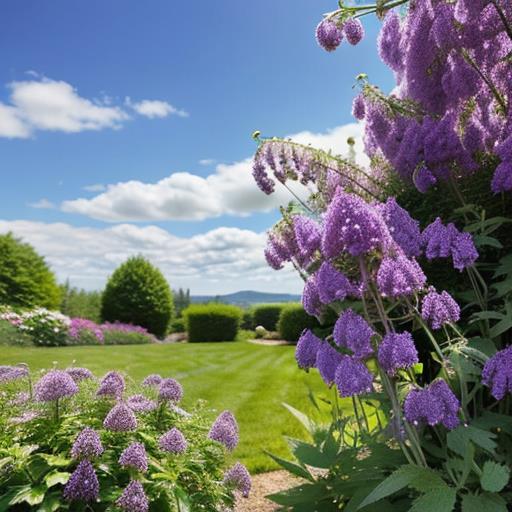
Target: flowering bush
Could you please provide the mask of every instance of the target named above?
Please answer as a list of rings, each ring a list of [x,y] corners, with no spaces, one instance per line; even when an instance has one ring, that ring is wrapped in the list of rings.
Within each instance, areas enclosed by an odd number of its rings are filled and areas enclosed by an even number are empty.
[[[211,426],[204,417],[202,405],[188,413],[179,406],[184,391],[176,380],[150,375],[139,385],[133,384],[117,371],[108,372],[99,382],[87,368],[52,369],[37,377],[29,372],[28,366],[0,366],[0,510],[123,510],[128,512],[196,510],[214,511],[231,509],[236,492],[247,497],[251,486],[250,478],[245,467],[239,463],[227,469],[226,457],[238,444],[238,425],[230,412],[224,411]]]
[[[282,461],[283,466],[310,482],[272,498],[278,503],[301,510],[410,510],[440,512],[484,510],[506,511],[512,502],[509,477],[511,429],[509,393],[512,389],[510,340],[512,325],[512,244],[507,227],[512,221],[512,145],[510,118],[512,30],[512,9],[502,0],[384,0],[371,5],[346,6],[343,2],[318,25],[316,36],[321,47],[332,52],[344,40],[356,45],[364,35],[361,16],[373,13],[384,19],[378,42],[380,56],[395,73],[397,88],[386,96],[363,75],[358,78],[361,91],[352,104],[354,117],[365,120],[365,147],[371,161],[370,170],[359,167],[353,161],[286,140],[255,137],[259,145],[254,160],[253,175],[259,187],[269,195],[279,183],[295,180],[314,189],[310,197],[283,210],[283,219],[270,231],[265,255],[270,266],[277,270],[291,262],[305,281],[302,302],[307,313],[321,319],[329,308],[339,315],[332,332],[321,338],[305,329],[296,349],[297,364],[305,370],[316,368],[327,385],[352,401],[353,419],[340,418],[335,406],[333,424],[327,429],[315,429],[303,414],[293,411],[313,433],[313,445],[290,441],[298,462]],[[429,220],[420,222],[399,204],[400,195],[429,194],[428,198]],[[429,278],[437,270],[431,262],[448,273],[461,275],[462,288],[436,290]],[[474,185],[485,181],[488,193],[475,193]],[[319,478],[309,470],[309,466],[327,469]],[[404,17],[391,8],[409,4]]]

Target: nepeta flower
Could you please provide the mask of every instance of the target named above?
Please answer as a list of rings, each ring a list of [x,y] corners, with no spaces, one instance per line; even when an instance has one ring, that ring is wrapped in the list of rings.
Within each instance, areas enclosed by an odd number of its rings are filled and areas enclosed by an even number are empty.
[[[485,364],[482,373],[482,380],[483,384],[490,388],[492,394],[497,400],[501,400],[508,393],[512,392],[512,346],[509,346],[493,355]]]
[[[315,368],[317,353],[323,341],[316,336],[308,329],[305,329],[298,340],[295,352],[295,357],[299,367],[303,369]]]
[[[361,94],[360,94],[354,98],[352,105],[352,114],[355,118],[359,120],[363,120],[365,116],[365,100],[363,95]]]
[[[147,512],[149,509],[149,502],[142,485],[138,480],[132,480],[124,490],[121,496],[116,501],[117,506],[126,512]]]
[[[258,186],[265,194],[269,195],[273,192],[275,187],[275,183],[268,175],[266,171],[266,167],[261,159],[261,151],[256,154],[253,165],[253,169],[252,174]]]
[[[99,482],[96,474],[91,462],[87,460],[83,460],[78,465],[65,486],[63,493],[66,500],[71,501],[75,501],[92,502],[97,500],[99,495]]]
[[[143,380],[142,385],[145,386],[159,386],[161,383],[163,379],[162,378],[159,374],[150,374]]]
[[[304,309],[309,315],[313,316],[317,316],[321,315],[322,303],[320,299],[318,286],[316,274],[312,274],[308,279],[305,284],[303,291],[302,298],[302,302]]]
[[[426,282],[426,277],[418,263],[414,259],[410,259],[402,255],[395,257],[385,257],[382,261],[377,274],[377,285],[380,292],[384,297],[395,297],[409,295],[423,288]]]
[[[451,296],[448,292],[437,293],[435,289],[431,287],[429,291],[422,301],[421,311],[421,315],[424,320],[428,322],[431,327],[436,330],[441,328],[444,324],[458,321],[460,317],[460,307]]]
[[[362,24],[360,20],[355,18],[350,18],[343,24],[343,31],[346,38],[348,42],[352,45],[357,45],[361,41],[364,36],[364,29]]]
[[[403,48],[401,44],[401,32],[400,17],[395,10],[389,10],[386,15],[377,42],[379,55],[383,62],[396,72],[400,72],[403,68],[404,64],[404,56]]]
[[[124,379],[120,373],[112,371],[106,374],[101,381],[97,393],[98,396],[109,396],[114,397],[119,399],[122,395],[125,388],[125,383]]]
[[[320,374],[326,385],[330,386],[334,382],[336,369],[342,358],[342,354],[332,347],[328,342],[323,342],[320,346],[317,353],[316,366]]]
[[[66,372],[59,370],[52,370],[45,374],[37,383],[35,387],[35,400],[44,402],[57,400],[64,397],[72,396],[78,392],[78,387],[74,381]]]
[[[336,322],[333,333],[333,336],[336,342],[340,347],[344,347],[352,351],[355,358],[362,359],[370,356],[373,352],[373,348],[371,344],[371,337],[375,334],[372,329],[365,320],[351,309],[346,309],[340,316]]]
[[[130,396],[126,401],[126,404],[135,412],[145,412],[153,410],[157,408],[157,403],[153,400],[148,399],[144,395],[140,394]]]
[[[325,304],[329,304],[334,301],[337,300],[343,301],[347,296],[360,297],[360,291],[357,286],[352,283],[344,274],[340,272],[329,262],[326,261],[322,263],[320,268],[315,275],[316,284],[320,301]]]
[[[325,50],[329,52],[334,51],[338,47],[341,42],[343,37],[343,33],[342,31],[335,22],[329,19],[323,19],[318,25],[316,29],[316,38],[319,45]]]
[[[187,448],[187,442],[184,436],[181,431],[174,427],[166,433],[161,436],[159,440],[159,446],[161,450],[171,453],[178,454],[185,452]]]
[[[427,387],[422,389],[414,389],[410,391],[405,400],[404,405],[404,412],[406,420],[415,425],[426,424],[433,426],[440,423],[450,430],[456,428],[459,424],[458,412],[460,408],[460,403],[457,398],[444,380],[437,379]]]
[[[118,463],[124,468],[132,468],[137,470],[141,472],[146,472],[148,468],[148,461],[147,454],[145,448],[143,444],[138,442],[134,442],[127,447],[121,454]]]
[[[478,257],[479,256],[470,233],[464,232],[458,234],[454,239],[452,245],[452,258],[454,267],[460,271],[474,264]]]
[[[75,440],[71,449],[71,456],[75,459],[91,459],[100,456],[104,450],[98,433],[94,430],[86,426],[78,435]]]
[[[219,415],[214,422],[209,432],[208,436],[209,438],[222,444],[231,451],[237,446],[239,440],[238,425],[235,418],[232,413],[228,411],[225,411]]]
[[[137,427],[137,420],[132,410],[128,406],[123,403],[119,403],[112,408],[107,415],[102,425],[107,429],[112,431],[123,432],[135,430]]]
[[[492,191],[496,194],[512,190],[512,161],[506,161],[500,163],[495,170],[491,185]]]
[[[315,252],[320,249],[321,239],[321,235],[319,226],[315,221],[304,215],[293,215],[293,225],[295,236],[299,250],[301,254],[301,260],[305,262],[305,264],[309,263]]]
[[[92,379],[93,375],[91,371],[86,368],[76,367],[72,367],[65,370],[67,374],[71,376],[71,377],[75,382],[79,382],[86,379]]]
[[[399,370],[409,368],[418,362],[418,354],[412,336],[408,331],[401,333],[389,333],[385,335],[378,349],[378,360],[380,365],[388,374],[393,375]]]
[[[343,355],[336,369],[335,374],[334,381],[338,389],[340,396],[347,397],[368,393],[372,390],[373,376],[364,363],[354,357]]]
[[[228,486],[233,487],[240,492],[244,498],[248,498],[251,488],[251,478],[249,473],[246,467],[238,462],[225,472],[224,479],[224,484]]]
[[[179,382],[171,378],[167,378],[162,380],[159,388],[159,392],[158,396],[160,400],[166,401],[170,401],[176,403],[180,402],[183,396],[183,388]]]

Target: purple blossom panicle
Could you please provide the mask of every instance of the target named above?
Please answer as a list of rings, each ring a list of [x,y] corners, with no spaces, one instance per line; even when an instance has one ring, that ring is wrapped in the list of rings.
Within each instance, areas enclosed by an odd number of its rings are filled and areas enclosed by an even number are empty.
[[[495,171],[491,184],[492,191],[496,194],[512,190],[512,161],[507,161],[499,164]]]
[[[389,333],[385,335],[378,349],[378,360],[381,367],[385,371],[390,375],[394,375],[399,370],[409,368],[419,362],[418,353],[413,340],[412,335],[408,332],[400,333]]]
[[[99,343],[103,343],[104,340],[104,336],[102,328],[94,322],[90,320],[82,318],[72,318],[69,326],[68,333],[73,340],[78,341],[82,332],[83,331],[87,331],[93,334],[96,338]]]
[[[167,378],[162,380],[161,384],[160,384],[158,396],[160,400],[166,401],[170,401],[174,403],[180,402],[183,396],[183,389],[180,383],[174,379]]]
[[[461,271],[468,267],[472,266],[478,258],[478,252],[474,244],[471,234],[464,232],[458,234],[454,239],[452,246],[452,256],[454,268],[455,268]]]
[[[118,462],[124,469],[132,468],[144,473],[148,470],[148,459],[147,454],[145,448],[143,444],[138,442],[134,442],[127,447],[121,454]]]
[[[104,450],[98,433],[94,430],[88,427],[86,427],[79,433],[74,442],[71,449],[71,456],[75,459],[87,459],[89,460],[100,456]]]
[[[250,475],[247,469],[244,465],[238,462],[225,472],[223,483],[228,486],[234,488],[240,492],[244,498],[248,498],[251,488],[252,484]]]
[[[313,334],[309,329],[305,329],[298,340],[295,352],[295,357],[299,367],[306,370],[315,367],[317,353],[322,343],[322,340]]]
[[[78,367],[70,367],[65,370],[67,374],[71,376],[72,379],[76,382],[80,382],[80,381],[93,378],[93,375],[91,371],[86,368]]]
[[[57,400],[64,397],[72,396],[78,392],[78,387],[74,381],[65,371],[59,370],[52,370],[45,374],[37,383],[35,387],[35,397],[37,401],[45,402]]]
[[[107,415],[102,425],[107,429],[112,431],[121,432],[134,431],[137,427],[137,420],[132,410],[124,403],[119,403],[112,408]]]
[[[124,391],[125,387],[125,382],[123,377],[120,373],[113,371],[109,371],[103,378],[97,391],[97,396],[107,396],[114,397],[119,399]]]
[[[340,44],[343,38],[343,33],[339,26],[333,21],[329,19],[323,19],[318,25],[316,29],[316,38],[319,45],[326,51],[331,52],[335,50]]]
[[[498,400],[503,399],[506,394],[512,392],[512,346],[509,346],[493,355],[485,364],[482,373],[482,380],[483,384],[490,388],[493,396]]]
[[[224,445],[228,450],[232,451],[238,444],[239,438],[238,425],[234,416],[230,411],[224,411],[215,420],[209,432],[208,437],[210,439],[218,442]]]
[[[396,72],[400,72],[403,70],[404,62],[404,55],[403,48],[401,44],[401,27],[399,14],[393,10],[389,10],[384,20],[378,39],[377,43],[379,55],[383,62]]]
[[[159,386],[161,383],[163,379],[159,374],[150,374],[143,380],[142,385],[150,387],[151,386]]]
[[[365,116],[365,100],[363,94],[358,94],[354,99],[352,103],[352,114],[355,118],[359,120],[363,120]]]
[[[265,164],[261,160],[261,152],[257,153],[253,163],[252,174],[255,181],[258,186],[266,195],[270,195],[274,190],[275,186],[275,182],[270,178],[267,173]]]
[[[360,316],[351,309],[346,309],[340,316],[336,322],[333,333],[333,337],[339,346],[349,349],[357,359],[363,359],[369,357],[373,352],[373,348],[371,342],[371,338],[375,333],[363,317]]]
[[[446,382],[441,379],[437,379],[427,387],[422,389],[414,389],[410,391],[405,400],[404,405],[404,412],[406,420],[415,425],[427,424],[433,426],[441,423],[448,429],[452,430],[458,426],[460,422],[458,415],[460,407],[460,403]]]
[[[321,344],[317,353],[316,366],[322,378],[326,385],[331,386],[335,379],[336,369],[342,358],[342,354],[332,347],[327,341]]]
[[[149,509],[149,501],[140,482],[136,480],[131,480],[121,495],[116,501],[116,505],[125,512],[147,512]]]
[[[424,287],[426,282],[426,277],[418,263],[414,259],[410,259],[402,255],[395,257],[385,257],[381,263],[377,275],[377,286],[382,296],[387,297],[396,297],[410,295]]]
[[[422,193],[426,193],[429,189],[437,183],[437,179],[427,167],[423,165],[413,175],[413,182],[418,191]]]
[[[304,309],[309,315],[314,316],[320,316],[322,308],[322,303],[320,299],[318,286],[316,274],[312,274],[308,279],[305,284],[303,291],[302,298],[302,302]]]
[[[148,399],[148,398],[141,394],[137,394],[129,397],[126,401],[126,403],[130,409],[131,409],[135,412],[146,412],[151,411],[157,408],[157,403],[153,400]]]
[[[371,392],[373,380],[373,375],[361,361],[351,356],[343,355],[336,369],[335,374],[334,381],[341,397],[349,397],[366,393]]]
[[[96,473],[90,461],[86,460],[82,460],[70,477],[63,491],[64,497],[67,501],[73,501],[92,502],[97,500],[99,495],[99,482]]]
[[[322,264],[316,274],[316,283],[320,300],[323,304],[329,304],[334,301],[337,300],[343,301],[347,296],[355,297],[356,298],[360,296],[360,291],[357,286],[352,283],[343,273],[339,271],[329,262],[325,261]]]
[[[346,193],[339,189],[328,208],[325,217],[325,222],[322,243],[322,251],[325,257],[330,259],[335,258],[346,252],[353,256],[358,256],[369,252],[377,248],[387,248],[390,241],[390,236],[387,228],[378,211],[367,203],[361,198],[353,194]]]
[[[159,440],[159,446],[161,450],[171,453],[178,454],[185,452],[187,448],[187,442],[184,436],[181,431],[174,427],[173,428],[161,436]]]
[[[19,379],[28,376],[29,372],[27,367],[23,366],[0,366],[0,383],[5,383]]]
[[[296,241],[301,255],[301,259],[305,262],[309,262],[316,251],[320,249],[321,239],[320,227],[315,221],[304,215],[293,215],[293,224]]]
[[[428,292],[422,300],[421,313],[422,318],[435,330],[440,329],[444,324],[458,321],[460,317],[460,307],[448,292],[444,291],[439,294],[434,288],[430,287]]]
[[[343,31],[346,38],[348,42],[352,45],[356,45],[363,39],[364,35],[364,29],[362,24],[360,20],[355,18],[350,18],[343,24]]]

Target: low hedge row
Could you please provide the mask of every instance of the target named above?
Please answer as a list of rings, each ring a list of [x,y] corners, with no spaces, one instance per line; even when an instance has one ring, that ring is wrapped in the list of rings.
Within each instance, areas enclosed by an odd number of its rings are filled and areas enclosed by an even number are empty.
[[[277,325],[281,312],[286,305],[287,304],[261,304],[253,308],[253,327],[262,326],[267,330],[270,331],[277,331]]]
[[[279,332],[282,339],[293,342],[297,342],[301,334],[304,329],[312,329],[319,328],[320,324],[316,318],[307,314],[302,305],[298,303],[288,304],[282,308],[277,325],[277,329]]]
[[[232,341],[236,339],[240,326],[242,318],[242,310],[236,306],[214,303],[216,304],[198,304],[190,306],[183,312],[189,342],[228,341]]]

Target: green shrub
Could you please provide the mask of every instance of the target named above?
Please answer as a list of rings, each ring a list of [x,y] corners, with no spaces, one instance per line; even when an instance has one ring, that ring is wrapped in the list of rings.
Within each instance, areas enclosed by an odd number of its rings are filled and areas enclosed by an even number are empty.
[[[255,306],[253,310],[253,317],[254,327],[262,326],[269,331],[276,331],[279,318],[281,311],[286,304],[260,304],[262,305]]]
[[[0,345],[12,345],[29,346],[33,344],[32,337],[28,334],[21,331],[15,326],[9,322],[5,320],[0,320]]]
[[[144,344],[153,343],[155,342],[155,338],[149,334],[145,334],[140,332],[136,332],[118,331],[113,329],[111,330],[104,330],[104,339],[103,343],[106,345],[123,345]]]
[[[202,304],[192,305],[183,312],[187,329],[189,342],[224,341],[233,341],[237,336],[241,321],[242,315],[241,309],[235,306],[213,303],[210,304]]]
[[[255,325],[254,324],[254,318],[253,311],[250,309],[245,309],[247,310],[243,310],[242,317],[241,328],[246,330],[250,330],[254,329]]]
[[[186,332],[185,318],[175,318],[177,319],[173,319],[170,325],[170,332],[173,333],[181,333]]]
[[[70,287],[69,282],[61,286],[62,295],[62,299],[60,307],[60,311],[64,314],[72,318],[84,318],[99,323],[101,320],[101,292],[97,291],[88,291],[81,289]]]
[[[161,272],[142,256],[130,258],[114,271],[108,282],[102,297],[101,314],[103,321],[132,323],[144,327],[155,336],[162,337],[166,334],[173,312],[173,300],[170,288]]]
[[[43,258],[36,252],[32,246],[14,237],[11,232],[0,236],[0,304],[6,304],[18,308],[28,308],[38,306],[56,310],[59,306],[61,294],[54,275]]]
[[[297,303],[298,304],[289,304],[284,307],[281,312],[278,323],[277,328],[282,339],[293,342],[296,342],[299,338],[303,330],[307,328],[312,329],[319,327],[320,325],[316,318],[307,314],[302,305]]]

